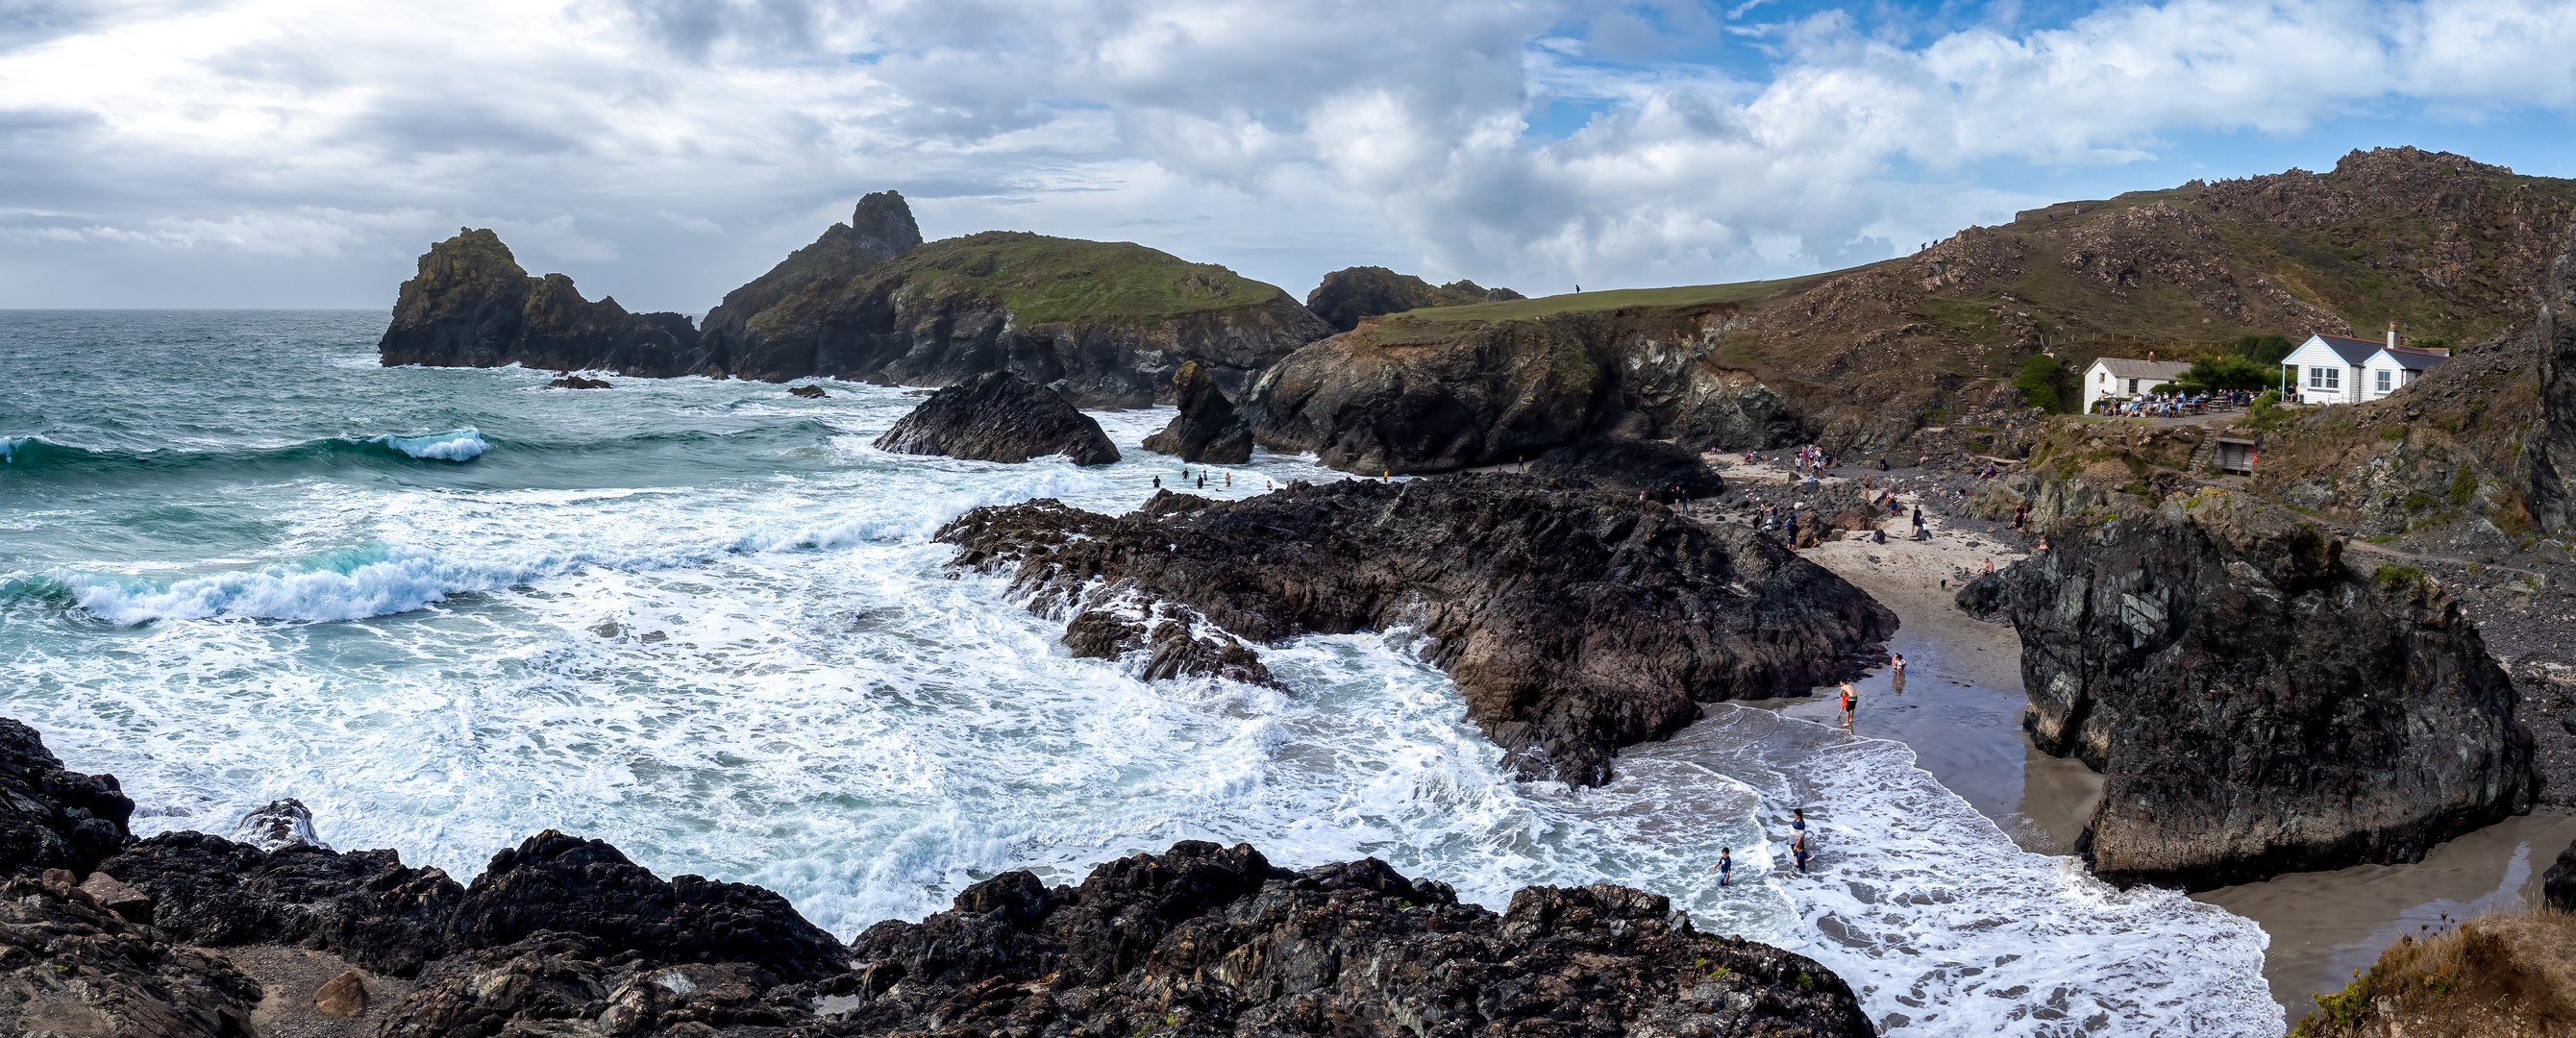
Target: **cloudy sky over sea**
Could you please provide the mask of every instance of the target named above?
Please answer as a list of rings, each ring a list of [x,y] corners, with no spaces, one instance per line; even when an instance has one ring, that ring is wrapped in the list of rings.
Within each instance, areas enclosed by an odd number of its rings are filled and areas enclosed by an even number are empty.
[[[1367,263],[1547,294],[1572,288],[1736,281],[1869,262],[2039,203],[2298,167],[2325,169],[2351,148],[2414,143],[2542,175],[2576,176],[2576,5],[2560,0],[2223,3],[1935,3],[1226,0],[445,0],[417,3],[0,0],[0,306],[387,306],[424,246],[464,225],[495,227],[532,271],[560,270],[634,308],[699,312],[847,213],[861,192],[900,188],[932,238],[998,228],[1144,243],[1306,292],[1326,270]]]

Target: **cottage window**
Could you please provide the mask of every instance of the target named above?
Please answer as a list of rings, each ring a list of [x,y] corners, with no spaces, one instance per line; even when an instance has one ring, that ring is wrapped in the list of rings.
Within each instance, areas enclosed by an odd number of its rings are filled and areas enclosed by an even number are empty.
[[[2339,390],[2340,369],[2333,367],[2312,366],[2308,368],[2310,389]]]
[[[2136,395],[2139,391],[2139,379],[2129,379],[2127,382],[2127,393],[2130,395]]]
[[[2380,393],[2388,393],[2391,389],[2391,372],[2384,370],[2376,371],[2375,390]]]

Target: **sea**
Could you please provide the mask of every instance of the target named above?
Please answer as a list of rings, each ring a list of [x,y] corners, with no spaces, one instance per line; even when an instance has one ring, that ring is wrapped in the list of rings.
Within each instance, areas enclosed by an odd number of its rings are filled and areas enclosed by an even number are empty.
[[[1136,508],[1160,481],[1224,499],[1345,475],[1283,453],[1205,472],[1140,448],[1172,409],[1095,412],[1126,460],[1086,469],[1057,458],[1010,465],[881,452],[871,441],[918,402],[917,391],[826,380],[823,400],[757,381],[610,378],[613,390],[555,390],[544,370],[380,367],[381,311],[0,311],[0,714],[28,722],[75,769],[115,773],[137,803],[134,830],[230,832],[244,812],[284,797],[309,805],[321,838],[338,849],[385,848],[468,881],[495,852],[547,828],[607,840],[651,870],[763,885],[845,940],[875,921],[936,913],[964,886],[1013,868],[1075,884],[1098,862],[1191,839],[1250,843],[1287,868],[1372,856],[1498,911],[1525,885],[1619,883],[1667,895],[1700,929],[1771,942],[1816,958],[1849,982],[1888,1035],[2280,1035],[2284,1018],[2262,979],[2266,934],[2251,921],[2165,890],[2108,888],[2070,858],[2030,853],[1919,767],[1908,746],[1730,703],[1670,741],[1631,748],[1601,789],[1513,781],[1410,630],[1308,637],[1263,650],[1281,689],[1211,679],[1145,682],[1122,662],[1073,658],[1058,641],[1063,619],[1032,614],[1000,578],[952,570],[934,531],[971,508],[1048,498],[1111,514]],[[1804,807],[1820,854],[1807,875],[1787,864],[1788,813]],[[1723,846],[1735,855],[1731,886],[1709,872]]]

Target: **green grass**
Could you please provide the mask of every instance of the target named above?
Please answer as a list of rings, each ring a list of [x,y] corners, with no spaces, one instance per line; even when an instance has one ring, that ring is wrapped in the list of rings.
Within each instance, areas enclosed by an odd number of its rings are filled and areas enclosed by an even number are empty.
[[[987,232],[931,243],[898,259],[904,279],[917,291],[940,294],[967,292],[1001,299],[1025,325],[1082,320],[1135,321],[1261,307],[1283,296],[1279,288],[1241,276],[1219,265],[1193,263],[1135,243],[1065,239],[1020,232]]]
[[[1383,317],[1383,323],[1493,323],[1565,314],[1644,308],[1683,308],[1716,304],[1753,302],[1842,273],[1835,271],[1774,280],[1663,288],[1625,289],[1565,294],[1528,299],[1411,310]]]

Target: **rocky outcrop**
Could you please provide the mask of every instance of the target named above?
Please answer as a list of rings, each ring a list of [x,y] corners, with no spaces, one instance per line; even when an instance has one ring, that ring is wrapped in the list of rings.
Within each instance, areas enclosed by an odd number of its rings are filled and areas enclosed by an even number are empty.
[[[45,748],[38,733],[17,721],[0,718],[0,876],[38,877],[47,869],[63,869],[85,877],[103,858],[116,852],[130,837],[127,824],[134,807],[112,775],[88,775],[68,770]]]
[[[761,353],[766,346],[766,338],[750,329],[751,320],[797,294],[829,288],[849,281],[878,264],[924,244],[910,207],[898,191],[869,193],[856,204],[850,222],[833,224],[815,242],[796,251],[763,275],[730,292],[702,321],[704,338],[713,352],[722,357]]]
[[[1067,616],[1079,631],[1094,613],[1132,616],[1156,603],[1176,604],[1241,639],[1272,644],[1294,635],[1412,627],[1431,639],[1426,655],[1458,681],[1470,719],[1503,748],[1520,774],[1592,785],[1605,782],[1615,747],[1670,734],[1699,715],[1698,700],[1799,695],[1842,674],[1897,626],[1893,615],[1858,589],[1746,527],[1693,525],[1661,504],[1519,476],[1456,476],[1394,484],[1368,481],[1304,484],[1241,501],[1215,502],[1165,491],[1135,513],[1114,517],[1072,509],[1051,500],[971,511],[938,534],[960,548],[952,566],[1009,571],[1036,611]]]
[[[2571,233],[2566,250],[2557,259],[2533,333],[2540,359],[2540,419],[2531,447],[2526,503],[2534,521],[2545,531],[2576,536],[2576,232]]]
[[[1576,444],[1553,449],[1528,466],[1529,474],[1556,479],[1585,481],[1599,488],[1624,495],[1643,494],[1655,500],[1670,502],[1684,498],[1713,498],[1725,492],[1724,480],[1695,452],[1671,443],[1656,441],[1612,440]]]
[[[1237,403],[1257,444],[1277,452],[1315,452],[1324,465],[1363,474],[1424,474],[1523,461],[1585,438],[1673,439],[1688,448],[1765,449],[1801,441],[1809,431],[1771,389],[1744,372],[1715,364],[1709,353],[1739,308],[1720,305],[1683,312],[1652,311],[1561,314],[1497,324],[1416,322],[1399,326],[1375,324],[1305,347],[1261,374]]]
[[[631,314],[609,297],[594,303],[584,300],[569,277],[558,273],[531,278],[491,229],[461,229],[457,236],[435,245],[419,259],[418,275],[401,285],[390,325],[378,344],[381,364],[480,367],[514,364],[559,371],[601,369],[649,377],[723,373],[723,363],[702,346],[698,331],[685,316],[672,313]]]
[[[1146,450],[1179,457],[1188,463],[1239,464],[1250,461],[1252,446],[1251,431],[1215,384],[1205,365],[1187,360],[1174,375],[1179,413],[1165,428],[1146,438],[1142,444]]]
[[[1095,419],[1081,413],[1055,392],[1010,372],[989,372],[935,392],[875,441],[876,448],[898,453],[946,455],[963,459],[1018,463],[1037,457],[1063,454],[1083,466],[1115,463],[1121,456]]]
[[[1615,886],[1525,888],[1502,915],[1459,902],[1444,884],[1410,881],[1374,858],[1293,872],[1270,865],[1254,848],[1195,842],[1101,864],[1077,887],[1046,888],[1029,872],[1009,872],[959,893],[952,909],[915,924],[889,920],[868,930],[854,944],[856,980],[839,997],[856,1005],[823,1028],[831,1035],[903,1033],[949,1036],[1080,1034],[1540,1036],[1544,1035],[1861,1036],[1875,1033],[1845,984],[1811,960],[1759,944],[1699,933],[1660,896]]]
[[[1131,243],[1092,242],[1013,232],[989,232],[927,244],[856,274],[815,279],[745,319],[741,335],[721,340],[733,375],[777,380],[812,375],[858,380],[879,376],[910,385],[948,385],[988,371],[1007,371],[1053,386],[1081,406],[1130,407],[1174,400],[1170,375],[1186,360],[1203,363],[1220,388],[1239,392],[1247,377],[1330,330],[1280,290],[1214,265],[1192,263]]]
[[[1405,879],[1374,858],[1294,872],[1272,866],[1254,849],[1193,842],[1100,864],[1080,886],[1047,888],[1021,870],[966,888],[946,913],[873,926],[847,948],[766,889],[681,876],[665,882],[604,843],[546,831],[503,853],[466,889],[436,870],[407,869],[391,851],[335,853],[301,840],[270,851],[198,833],[168,833],[126,848],[82,884],[65,868],[0,880],[0,1034],[222,1038],[281,1032],[439,1038],[549,1035],[786,1038],[1183,1033],[1868,1036],[1870,1027],[1848,986],[1818,963],[1765,945],[1701,934],[1662,897],[1618,886],[1524,889],[1502,916],[1458,901],[1447,885]],[[44,775],[60,767],[29,729],[0,720],[0,776]],[[25,783],[5,789],[16,812],[57,820],[70,808]],[[280,960],[311,964],[293,985],[272,970]],[[310,999],[306,1017],[270,1001]]]
[[[2576,841],[2561,851],[2543,877],[2543,898],[2548,906],[2562,912],[2576,913]]]
[[[1522,295],[1508,288],[1486,289],[1466,279],[1436,287],[1416,276],[1396,273],[1384,267],[1364,266],[1329,272],[1307,298],[1306,307],[1336,331],[1349,332],[1364,318],[1424,308],[1524,299]]]
[[[2214,491],[2168,498],[2156,511],[2068,523],[2046,533],[2050,548],[1960,592],[1962,607],[2001,611],[2020,632],[2032,741],[2046,753],[2077,756],[2104,775],[2104,790],[2082,844],[2097,873],[2118,882],[2149,881],[2202,889],[2297,871],[2419,860],[2428,847],[2532,804],[2531,734],[2516,723],[2514,690],[2455,601],[2416,570],[2354,563],[2331,538],[2276,504]]]

